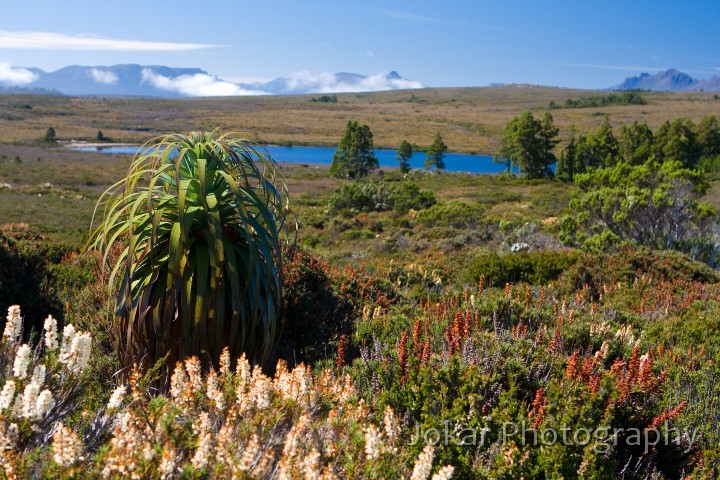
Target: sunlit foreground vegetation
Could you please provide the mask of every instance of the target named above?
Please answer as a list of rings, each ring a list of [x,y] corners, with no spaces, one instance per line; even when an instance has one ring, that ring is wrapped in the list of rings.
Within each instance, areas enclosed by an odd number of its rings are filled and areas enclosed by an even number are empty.
[[[711,477],[717,458],[718,298],[717,274],[678,255],[627,250],[612,256],[574,255],[569,268],[548,285],[510,284],[494,289],[482,277],[476,286],[460,291],[445,291],[443,277],[420,264],[388,265],[376,276],[353,268],[336,269],[298,250],[286,252],[286,328],[313,336],[326,329],[352,326],[339,336],[323,362],[291,366],[284,360],[265,373],[242,358],[233,363],[225,350],[214,369],[205,372],[195,356],[175,365],[168,397],[149,387],[158,372],[131,372],[127,382],[117,383],[107,373],[112,361],[102,315],[86,303],[98,287],[91,281],[68,307],[63,334],[56,333],[56,322],[46,318],[39,337],[21,345],[18,308],[10,309],[2,346],[3,463],[7,477],[62,476],[121,478],[224,477],[251,478],[450,478],[528,478],[560,476],[567,478],[662,477]],[[312,357],[313,342],[300,335],[291,340],[298,356]],[[650,428],[671,439],[668,443],[646,433]],[[557,431],[560,439],[554,443],[550,431]]]

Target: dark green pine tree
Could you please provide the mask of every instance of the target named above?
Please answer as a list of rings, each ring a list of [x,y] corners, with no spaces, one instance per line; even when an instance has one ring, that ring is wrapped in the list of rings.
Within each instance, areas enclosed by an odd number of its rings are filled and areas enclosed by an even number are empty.
[[[687,168],[695,168],[702,154],[702,150],[697,140],[696,127],[692,121],[688,119],[677,119],[672,122],[667,121],[660,126],[654,138],[654,151],[656,158],[664,161],[673,160],[679,160]]]
[[[618,139],[618,147],[620,156],[624,161],[633,165],[640,165],[646,162],[653,154],[654,137],[652,132],[646,122],[639,123],[635,121],[631,124],[625,124],[621,127]]]
[[[501,143],[496,161],[506,163],[509,169],[511,165],[515,165],[530,178],[539,178],[551,175],[550,165],[556,161],[553,150],[557,142],[556,138],[558,131],[553,124],[552,116],[547,113],[542,121],[535,119],[531,111],[526,111],[512,119],[507,123],[501,139]]]
[[[554,125],[552,115],[548,112],[546,112],[541,123],[540,137],[542,154],[545,159],[546,165],[546,170],[545,175],[552,176],[552,172],[548,166],[557,162],[557,158],[554,153],[554,149],[559,142],[557,138],[559,133],[559,128]]]
[[[567,143],[560,156],[556,170],[556,177],[564,181],[573,181],[574,175],[579,172],[576,164],[577,154],[577,138],[574,129],[571,133]]]
[[[447,145],[444,142],[439,132],[437,132],[434,140],[426,152],[426,158],[424,166],[427,169],[434,167],[438,170],[445,169],[444,157],[448,149]]]
[[[360,125],[356,120],[350,120],[347,125],[343,138],[341,139],[338,151],[334,155],[330,171],[333,176],[340,178],[359,179],[369,174],[370,170],[378,168],[378,160],[374,154],[373,139],[373,135],[367,124]]]
[[[44,137],[44,141],[47,142],[53,143],[57,142],[56,132],[54,128],[53,127],[49,127],[46,132]]]
[[[720,156],[720,124],[714,115],[709,115],[704,117],[697,127],[697,135],[698,147],[701,152],[701,157],[711,159]]]
[[[413,153],[412,147],[410,143],[405,140],[403,140],[397,150],[397,159],[399,163],[399,168],[400,172],[404,174],[407,173],[411,170],[410,163],[409,163]]]

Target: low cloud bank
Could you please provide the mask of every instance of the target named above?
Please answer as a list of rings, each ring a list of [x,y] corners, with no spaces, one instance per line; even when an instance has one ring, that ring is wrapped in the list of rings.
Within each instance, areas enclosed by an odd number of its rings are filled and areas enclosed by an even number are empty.
[[[0,82],[10,84],[16,86],[26,85],[34,81],[38,76],[31,71],[23,68],[13,67],[9,62],[0,62]]]
[[[97,83],[112,84],[116,84],[119,80],[118,76],[114,72],[97,69],[98,68],[94,68],[89,71],[91,76]]]
[[[221,80],[211,75],[206,74],[183,75],[173,78],[154,73],[151,69],[145,69],[141,72],[143,81],[149,83],[157,88],[177,92],[187,96],[196,96],[200,97],[213,96],[231,96],[254,95],[263,95],[265,92],[244,89],[233,83]]]
[[[377,74],[366,77],[354,76],[348,79],[340,75],[325,73],[315,74],[305,71],[294,73],[288,77],[287,85],[290,92],[337,93],[348,92],[353,93],[392,90],[399,89],[417,89],[424,88],[423,83],[383,74]]]

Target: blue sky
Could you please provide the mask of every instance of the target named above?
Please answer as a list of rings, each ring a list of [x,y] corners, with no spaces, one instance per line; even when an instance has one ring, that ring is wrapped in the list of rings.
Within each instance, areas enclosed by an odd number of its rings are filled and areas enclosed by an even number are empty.
[[[675,67],[701,79],[720,74],[720,3],[716,0],[674,2],[658,1],[541,1],[423,0],[406,1],[286,0],[210,0],[206,1],[126,0],[111,2],[79,0],[21,0],[4,2],[0,19],[0,75],[18,67],[37,67],[51,71],[67,65],[105,65],[133,63],[202,68],[210,73],[233,80],[253,78],[268,79],[303,72],[308,75],[346,71],[369,75],[397,70],[401,75],[429,86],[484,86],[492,82],[541,84],[568,87],[601,88],[619,83],[627,76]]]

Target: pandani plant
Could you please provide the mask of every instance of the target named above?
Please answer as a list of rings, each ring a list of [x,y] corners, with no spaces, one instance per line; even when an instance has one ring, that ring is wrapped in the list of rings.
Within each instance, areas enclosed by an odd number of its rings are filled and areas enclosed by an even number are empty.
[[[94,213],[104,204],[104,217],[93,233],[88,246],[102,252],[105,266],[113,249],[122,251],[112,266],[109,285],[119,285],[114,325],[117,351],[122,366],[150,367],[165,359],[164,385],[176,362],[194,356],[201,358],[206,368],[212,359],[218,359],[226,345],[235,359],[245,352],[255,363],[262,364],[268,360],[278,333],[278,309],[281,304],[282,264],[280,245],[288,230],[285,218],[288,209],[286,185],[277,173],[277,166],[265,149],[238,132],[221,133],[217,131],[161,136],[146,143],[132,161],[126,177],[109,188],[101,197]]]

